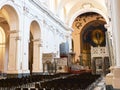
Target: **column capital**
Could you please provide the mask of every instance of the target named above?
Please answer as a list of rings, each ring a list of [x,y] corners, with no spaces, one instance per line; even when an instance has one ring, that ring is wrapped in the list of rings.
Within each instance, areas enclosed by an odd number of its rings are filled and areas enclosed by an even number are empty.
[[[21,36],[16,36],[16,40],[21,40]]]
[[[10,34],[19,33],[19,31],[17,30],[11,30],[7,32]]]
[[[38,43],[38,47],[42,47],[44,45],[40,43],[39,45]]]
[[[42,40],[39,38],[37,39],[32,39],[33,42],[38,42]]]

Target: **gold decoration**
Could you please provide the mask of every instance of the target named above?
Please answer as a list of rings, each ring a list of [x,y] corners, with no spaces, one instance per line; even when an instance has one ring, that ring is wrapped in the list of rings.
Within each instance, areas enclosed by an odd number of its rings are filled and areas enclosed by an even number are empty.
[[[77,21],[74,21],[73,28],[77,30],[80,30],[81,26],[82,28],[82,24],[79,20],[75,20]]]
[[[97,44],[98,45],[100,45],[104,40],[104,32],[100,31],[102,30],[96,29],[98,30],[94,30],[92,33],[92,38],[93,42]]]

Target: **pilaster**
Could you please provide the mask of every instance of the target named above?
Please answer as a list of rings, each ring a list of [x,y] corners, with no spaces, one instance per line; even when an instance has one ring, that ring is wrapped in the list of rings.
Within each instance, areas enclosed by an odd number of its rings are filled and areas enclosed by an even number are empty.
[[[34,49],[33,53],[34,51],[33,60],[33,73],[36,73],[43,72],[42,58],[42,50],[41,46],[42,46],[40,42],[40,39],[35,39],[37,40],[33,40],[34,46],[33,44],[34,48]]]
[[[20,55],[20,51],[21,47],[20,49],[21,38],[18,33],[20,32],[16,30],[11,30],[9,33],[10,37],[9,35],[9,54],[8,67],[7,74],[10,75],[17,74],[15,75],[22,73],[20,66],[20,58],[21,60]]]
[[[113,79],[112,84],[114,89],[120,89],[120,66],[115,66],[113,72]]]
[[[115,44],[114,48],[115,46],[115,65],[113,71],[113,79],[112,84],[114,89],[120,89],[120,44],[119,39],[120,41],[120,34],[119,36],[120,32],[120,27],[119,22],[120,24],[120,17],[119,19],[120,13],[120,0],[113,0],[115,1],[111,0],[111,4],[112,8],[111,6],[112,12],[112,19],[113,33],[113,38],[115,42],[114,46]]]
[[[110,25],[109,24],[105,24],[105,28],[107,29],[106,34],[106,38],[107,46],[109,54],[110,65],[111,65],[109,69],[110,69],[110,73],[108,73],[105,77],[105,81],[106,85],[112,85],[113,81],[112,83],[113,77],[113,72],[115,63],[114,59],[115,61],[113,51],[113,47],[111,46],[112,44],[112,34],[111,29],[112,29]]]

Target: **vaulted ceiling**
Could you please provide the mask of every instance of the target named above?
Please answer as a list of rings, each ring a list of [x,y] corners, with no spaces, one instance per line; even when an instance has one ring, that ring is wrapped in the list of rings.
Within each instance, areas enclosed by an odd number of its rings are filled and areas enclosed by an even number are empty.
[[[74,23],[75,18],[81,14],[89,12],[94,12],[99,14],[103,16],[106,20],[107,21],[108,12],[107,7],[108,9],[108,0],[44,0],[44,3],[43,0],[38,0],[45,5],[52,13],[60,18],[64,23],[69,25],[71,28],[73,21]]]

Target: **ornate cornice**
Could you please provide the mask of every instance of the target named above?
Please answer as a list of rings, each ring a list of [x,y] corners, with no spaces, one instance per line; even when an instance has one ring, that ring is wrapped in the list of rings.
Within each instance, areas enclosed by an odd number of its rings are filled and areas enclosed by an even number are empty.
[[[42,11],[46,13],[46,15],[52,19],[56,22],[66,30],[69,31],[73,31],[71,28],[66,25],[56,16],[46,8],[41,5],[41,3],[38,4],[39,1],[37,0],[28,0],[31,2],[36,6],[38,6],[36,7],[42,10]]]

